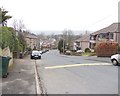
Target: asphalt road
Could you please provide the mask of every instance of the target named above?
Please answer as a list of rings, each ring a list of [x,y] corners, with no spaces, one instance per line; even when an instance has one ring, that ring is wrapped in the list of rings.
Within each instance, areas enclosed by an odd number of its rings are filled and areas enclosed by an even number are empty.
[[[38,72],[41,80],[41,84],[42,88],[44,91],[44,93],[51,94],[118,94],[118,68],[117,66],[113,66],[109,61],[109,58],[101,58],[81,56],[67,56],[59,54],[57,50],[52,50],[54,51],[50,51],[42,55],[42,59],[40,60],[36,60]]]

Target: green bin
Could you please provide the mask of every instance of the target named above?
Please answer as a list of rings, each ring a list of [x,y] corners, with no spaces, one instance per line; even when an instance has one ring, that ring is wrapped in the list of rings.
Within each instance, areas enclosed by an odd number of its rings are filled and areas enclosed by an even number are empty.
[[[8,70],[9,62],[11,58],[12,57],[8,57],[0,56],[0,76],[4,78],[6,78],[8,74]]]

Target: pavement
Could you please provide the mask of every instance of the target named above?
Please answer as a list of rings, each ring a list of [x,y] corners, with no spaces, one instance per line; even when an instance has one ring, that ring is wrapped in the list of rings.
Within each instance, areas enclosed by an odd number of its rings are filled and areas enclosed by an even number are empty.
[[[7,78],[3,78],[2,81],[2,94],[36,94],[35,79],[34,64],[34,60],[20,59],[14,59],[14,65],[12,69],[13,70],[9,70],[9,74]]]
[[[102,62],[111,63],[110,57],[103,57],[91,56],[87,56],[86,59],[87,60],[99,61]]]

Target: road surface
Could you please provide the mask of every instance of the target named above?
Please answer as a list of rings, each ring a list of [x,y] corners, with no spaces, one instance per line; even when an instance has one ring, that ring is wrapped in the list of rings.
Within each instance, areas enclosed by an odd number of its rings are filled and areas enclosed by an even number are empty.
[[[42,89],[45,92],[43,93],[52,94],[118,94],[118,68],[117,66],[113,66],[111,63],[107,63],[109,62],[109,58],[108,61],[104,62],[102,60],[106,58],[101,58],[101,60],[92,60],[91,57],[79,56],[67,56],[59,54],[57,50],[52,50],[54,51],[50,51],[42,55],[42,59],[40,60],[36,60],[37,68],[40,77]]]
[[[13,70],[10,71],[8,77],[2,79],[2,93],[5,94],[34,94],[38,93],[45,94],[118,94],[118,68],[120,67],[114,66],[110,63],[110,58],[99,58],[92,56],[93,57],[81,56],[66,56],[61,54],[56,50],[51,50],[48,52],[43,54],[41,60],[31,60],[29,55],[23,59],[15,59],[14,61],[14,65]]]

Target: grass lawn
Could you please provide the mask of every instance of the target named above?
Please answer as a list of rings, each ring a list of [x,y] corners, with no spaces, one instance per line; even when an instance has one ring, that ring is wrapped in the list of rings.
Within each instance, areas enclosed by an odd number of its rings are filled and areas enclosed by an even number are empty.
[[[82,56],[96,56],[96,53],[92,52],[88,52],[90,53],[82,53]]]

